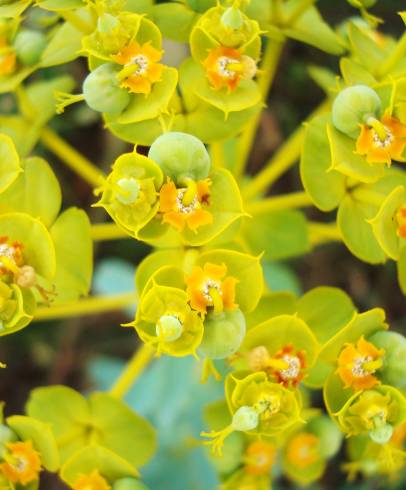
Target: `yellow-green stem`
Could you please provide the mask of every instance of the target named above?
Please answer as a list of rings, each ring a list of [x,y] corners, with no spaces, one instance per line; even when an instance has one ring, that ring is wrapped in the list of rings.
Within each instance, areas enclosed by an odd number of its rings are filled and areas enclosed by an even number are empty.
[[[147,344],[143,344],[135,353],[129,361],[111,389],[110,394],[118,398],[124,397],[138,377],[149,363],[153,357],[155,352],[154,348]]]
[[[284,43],[275,41],[268,39],[267,44],[262,62],[260,66],[260,71],[261,75],[259,76],[258,83],[262,98],[265,99],[269,91],[275,75],[277,66]],[[237,160],[234,167],[234,174],[237,179],[243,174],[254,140],[261,115],[261,111],[259,111],[251,120],[240,137],[238,144]]]
[[[92,239],[95,241],[113,240],[127,238],[131,238],[128,234],[120,228],[114,223],[101,223],[99,224],[93,224],[91,228]]]
[[[280,196],[274,196],[258,201],[252,202],[247,205],[245,210],[251,215],[257,215],[264,214],[271,211],[313,206],[313,203],[309,196],[304,192],[295,192]]]
[[[264,191],[270,186],[286,171],[295,164],[299,157],[301,152],[305,128],[302,124],[277,151],[264,167],[247,185],[242,191],[244,199],[250,199]],[[318,114],[328,109],[330,103],[327,99],[309,116],[309,120]]]
[[[382,78],[392,70],[401,59],[405,56],[406,52],[406,31],[401,37],[398,42],[395,48],[387,59],[383,64],[379,72],[380,77]]]
[[[335,223],[325,223],[309,222],[309,238],[312,245],[314,246],[328,242],[333,241],[342,241],[342,237],[340,231]]]
[[[34,321],[52,320],[80,316],[86,316],[118,310],[134,305],[136,302],[136,292],[130,292],[109,296],[91,297],[72,302],[48,307],[42,306],[37,309],[34,316]]]
[[[73,148],[53,131],[49,128],[43,128],[41,135],[41,141],[45,147],[57,156],[69,167],[73,170],[92,186],[97,187],[101,185],[104,181],[105,177],[102,171],[100,170],[87,159]]]

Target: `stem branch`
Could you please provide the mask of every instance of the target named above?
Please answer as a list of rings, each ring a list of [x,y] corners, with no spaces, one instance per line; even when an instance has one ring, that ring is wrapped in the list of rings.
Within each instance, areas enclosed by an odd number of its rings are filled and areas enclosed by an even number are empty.
[[[252,215],[258,215],[267,213],[271,211],[305,207],[308,207],[314,204],[306,192],[296,192],[280,196],[273,196],[256,202],[252,202],[246,206],[246,211]]]

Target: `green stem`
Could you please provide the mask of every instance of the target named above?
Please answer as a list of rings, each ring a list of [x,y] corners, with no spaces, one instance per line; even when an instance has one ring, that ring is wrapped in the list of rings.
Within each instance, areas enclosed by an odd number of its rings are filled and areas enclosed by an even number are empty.
[[[325,223],[309,222],[309,238],[312,245],[314,246],[333,241],[342,241],[341,233],[336,224],[337,223]]]
[[[73,170],[92,186],[97,187],[104,183],[105,177],[101,170],[100,170],[82,155],[78,152],[49,128],[43,128],[41,135],[41,141],[47,149],[48,149],[57,156],[69,167]]]
[[[100,224],[93,224],[91,230],[92,238],[94,241],[117,240],[115,239],[131,238],[128,234],[120,228],[114,223],[102,223]]]
[[[133,356],[128,362],[126,366],[114,384],[110,391],[110,394],[115,397],[120,398],[124,397],[139,376],[152,359],[155,352],[154,348],[147,344],[143,344],[135,353]]]
[[[306,207],[312,206],[313,202],[306,192],[297,192],[280,196],[273,196],[256,202],[252,202],[245,207],[248,214],[255,215],[265,214],[272,211],[287,209]]]
[[[34,321],[52,320],[72,317],[93,315],[122,309],[129,306],[133,306],[136,302],[136,294],[132,292],[108,296],[92,297],[73,302],[47,307],[42,306],[37,309],[34,315]]]
[[[263,59],[260,68],[260,73],[262,73],[258,80],[258,83],[261,94],[263,100],[265,100],[273,82],[277,67],[284,43],[275,41],[268,40]],[[261,111],[259,111],[251,120],[240,137],[238,144],[237,160],[233,171],[234,175],[237,179],[243,174],[254,140],[261,116]]]

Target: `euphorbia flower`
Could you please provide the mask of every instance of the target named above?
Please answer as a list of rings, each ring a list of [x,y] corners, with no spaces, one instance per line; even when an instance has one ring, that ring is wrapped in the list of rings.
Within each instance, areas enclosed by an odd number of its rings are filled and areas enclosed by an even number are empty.
[[[31,441],[22,442],[11,442],[6,444],[6,451],[2,458],[4,462],[0,464],[0,470],[7,479],[12,483],[25,485],[33,481],[37,480],[41,469],[41,459],[39,454],[33,447]]]
[[[274,444],[260,440],[258,440],[249,445],[245,452],[243,460],[245,464],[244,470],[248,473],[255,475],[263,475],[268,474],[275,461],[276,455],[276,448]]]
[[[346,388],[351,387],[356,390],[369,389],[380,382],[373,374],[382,366],[382,358],[384,351],[376,348],[373,344],[361,337],[356,344],[348,343],[341,352],[338,359],[338,367],[337,371]]]
[[[163,65],[158,63],[162,56],[162,52],[154,48],[150,42],[144,43],[142,46],[133,40],[130,44],[123,48],[117,54],[112,56],[112,60],[119,64],[124,65],[123,69],[117,75],[121,82],[121,86],[126,88],[133,93],[138,93],[149,94],[154,83],[160,81],[163,68]]]
[[[174,182],[168,179],[168,182],[161,187],[160,194],[160,205],[159,212],[163,214],[162,221],[169,224],[181,232],[186,224],[191,230],[195,231],[200,227],[212,223],[213,219],[212,214],[208,211],[204,209],[208,204],[210,196],[210,189],[211,181],[207,179],[199,181],[188,180],[185,187],[177,188]]]
[[[206,313],[208,307],[213,307],[215,311],[219,312],[223,310],[231,310],[236,308],[235,299],[235,287],[238,282],[236,278],[230,276],[226,276],[227,272],[227,268],[224,264],[220,265],[210,263],[206,263],[203,268],[195,266],[190,275],[186,276],[185,280],[187,287],[187,294],[192,308],[204,314]]]
[[[286,455],[289,463],[301,469],[303,469],[317,462],[320,458],[319,451],[320,441],[318,437],[312,433],[300,432],[289,441],[286,448]]]
[[[209,81],[216,90],[226,87],[230,91],[234,90],[238,85],[240,80],[245,79],[251,79],[255,76],[257,69],[256,63],[254,59],[248,56],[242,54],[240,50],[223,46],[212,49],[203,63]]]
[[[367,162],[372,163],[387,163],[390,167],[392,160],[402,160],[402,154],[406,146],[406,126],[401,123],[398,119],[386,114],[379,120],[373,117],[367,119],[367,124],[361,125],[361,132],[356,143],[356,153],[366,156]]]
[[[9,75],[15,71],[16,67],[16,55],[12,47],[8,43],[6,36],[0,36],[0,76]]]
[[[105,479],[100,474],[97,470],[95,470],[88,475],[81,475],[73,487],[73,490],[110,490],[111,487]]]

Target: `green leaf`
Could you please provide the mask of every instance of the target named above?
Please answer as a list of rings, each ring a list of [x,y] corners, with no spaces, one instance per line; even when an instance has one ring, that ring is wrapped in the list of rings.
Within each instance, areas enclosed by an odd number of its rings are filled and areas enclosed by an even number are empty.
[[[18,18],[28,7],[32,2],[32,0],[18,0],[8,4],[0,5],[0,18]]]
[[[131,100],[128,106],[117,119],[118,124],[124,124],[135,123],[150,119],[155,119],[163,112],[165,112],[176,88],[178,77],[176,69],[167,67],[163,70],[161,80],[153,85],[151,93],[147,95],[143,94],[132,94]]]
[[[260,324],[273,317],[285,314],[288,315],[293,315],[296,310],[297,297],[292,293],[288,292],[277,292],[275,293],[267,293],[263,295],[254,311],[251,312],[245,315],[248,329]]]
[[[76,208],[70,208],[62,213],[53,225],[50,231],[55,247],[57,268],[55,277],[52,281],[58,294],[56,298],[56,302],[63,302],[76,300],[82,295],[87,295],[90,287],[93,267],[93,254],[90,222],[85,212]]]
[[[161,31],[164,37],[175,41],[184,42],[188,42],[190,33],[193,26],[199,17],[197,13],[182,4],[176,3],[166,3],[162,4],[154,5],[152,18]]]
[[[355,23],[351,22],[349,26],[349,36],[351,45],[355,59],[373,73],[375,73],[383,63],[385,59],[385,54],[372,37],[359,28]]]
[[[277,260],[297,256],[306,253],[310,250],[307,221],[305,216],[302,212],[295,210],[284,210],[280,211],[275,211],[262,215],[255,216],[244,220],[243,231],[244,237],[251,249],[252,253],[258,254],[264,252],[265,258]],[[271,235],[272,239],[268,239]]]
[[[310,196],[317,207],[323,211],[329,211],[336,208],[345,194],[345,176],[331,168],[331,160],[330,145],[327,136],[326,127],[331,119],[331,114],[323,114],[312,119],[305,127],[304,141],[300,165],[301,180],[306,191]]]
[[[28,214],[35,218],[39,218],[47,228],[54,222],[60,209],[62,197],[58,181],[49,164],[43,159],[37,157],[33,157],[23,161],[23,171],[9,188],[0,195],[0,214],[11,212],[19,212]]]
[[[345,57],[340,60],[340,68],[343,75],[345,81],[347,85],[358,85],[356,84],[372,85],[376,83],[376,79],[374,77],[364,66],[350,58]]]
[[[67,63],[75,59],[79,56],[79,52],[81,48],[81,40],[84,33],[81,32],[68,22],[64,22],[55,32],[53,36],[50,40],[46,48],[42,54],[40,62],[41,67],[48,67],[57,65]]]
[[[40,453],[42,465],[49,471],[54,472],[58,470],[60,462],[59,459],[59,453],[54,436],[48,424],[42,422],[31,417],[15,415],[7,418],[7,424],[19,437],[22,441],[32,441],[34,448]]]
[[[337,223],[343,238],[344,243],[354,255],[364,261],[372,264],[376,264],[385,262],[386,256],[375,237],[371,226],[368,221],[376,215],[378,208],[376,205],[358,200],[352,195],[347,195],[343,200],[340,205],[337,216]]]
[[[0,196],[18,177],[18,176],[22,171],[19,157],[12,139],[7,134],[0,134]]]
[[[73,486],[82,475],[88,475],[97,470],[107,479],[109,483],[113,483],[117,480],[124,477],[131,476],[135,477],[139,475],[138,471],[127,461],[108,449],[96,444],[92,444],[80,449],[71,456],[65,463],[61,469],[61,477],[68,485]]]

